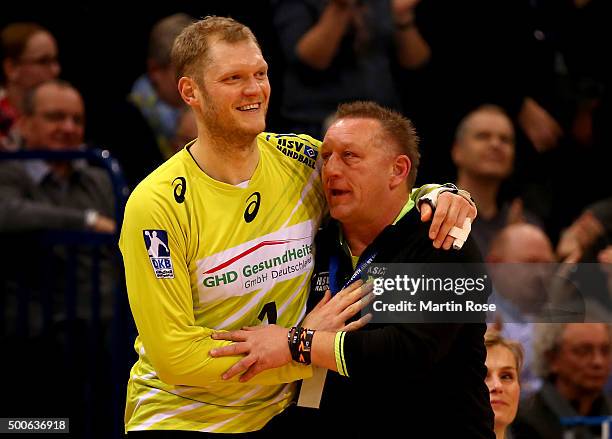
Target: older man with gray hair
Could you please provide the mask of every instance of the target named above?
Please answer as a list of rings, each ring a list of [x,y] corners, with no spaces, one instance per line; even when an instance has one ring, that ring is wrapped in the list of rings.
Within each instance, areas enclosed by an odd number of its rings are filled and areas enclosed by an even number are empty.
[[[517,437],[538,439],[561,438],[565,432],[560,419],[578,416],[607,416],[612,414],[612,403],[603,392],[604,387],[610,373],[612,362],[611,350],[612,344],[612,326],[604,323],[567,323],[565,324],[537,324],[534,333],[534,347],[536,362],[536,370],[545,382],[540,391],[519,410],[519,415],[514,424],[514,431]],[[597,432],[585,427],[578,427],[573,437],[582,438],[600,437]]]

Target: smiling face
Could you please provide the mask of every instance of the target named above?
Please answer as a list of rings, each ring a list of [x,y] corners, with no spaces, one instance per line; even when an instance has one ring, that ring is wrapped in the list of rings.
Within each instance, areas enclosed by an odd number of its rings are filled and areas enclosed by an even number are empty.
[[[487,369],[487,376],[485,382],[489,390],[491,404],[495,417],[495,431],[504,430],[514,419],[516,415],[518,407],[520,392],[520,387],[518,379],[517,361],[513,353],[506,347],[502,345],[494,345],[487,348],[487,357],[485,362]]]
[[[332,217],[346,225],[355,224],[370,224],[381,216],[381,210],[393,204],[397,197],[392,191],[402,184],[407,189],[405,182],[410,166],[410,160],[404,155],[398,155],[393,146],[388,145],[382,132],[382,127],[377,120],[361,118],[347,118],[335,122],[327,131],[321,149],[321,156],[323,160],[322,176],[325,193]],[[398,160],[403,162],[403,168],[398,170]]]
[[[203,66],[201,86],[196,87],[196,95],[199,99],[199,113],[206,129],[212,135],[242,141],[250,138],[251,140],[265,129],[265,121],[270,94],[270,86],[267,74],[268,67],[258,46],[252,40],[244,40],[233,43],[217,40],[211,44],[207,64]]]
[[[44,149],[56,151],[74,149],[83,143],[84,129],[84,105],[80,95],[73,87],[51,83],[47,83],[42,85],[37,89],[33,98],[34,102],[32,114],[24,114],[19,122],[24,139],[28,148],[35,149]]]

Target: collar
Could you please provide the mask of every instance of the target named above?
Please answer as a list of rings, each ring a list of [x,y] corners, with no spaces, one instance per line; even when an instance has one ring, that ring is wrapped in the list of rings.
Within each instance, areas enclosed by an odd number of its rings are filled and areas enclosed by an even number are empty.
[[[51,168],[44,160],[35,159],[31,160],[25,160],[23,164],[25,170],[28,175],[31,179],[36,185],[40,185],[45,178],[52,174]],[[87,161],[83,159],[72,160],[71,166],[73,171],[77,172],[84,169],[87,165]]]
[[[35,159],[36,160],[25,160],[23,164],[26,172],[34,183],[38,185],[51,173],[51,169],[49,165],[44,161]]]
[[[410,197],[403,207],[398,215],[393,222],[392,225],[396,225],[415,205],[414,201]],[[339,223],[338,232],[339,236],[338,237],[340,245],[348,254],[352,255],[344,238],[341,225]]]

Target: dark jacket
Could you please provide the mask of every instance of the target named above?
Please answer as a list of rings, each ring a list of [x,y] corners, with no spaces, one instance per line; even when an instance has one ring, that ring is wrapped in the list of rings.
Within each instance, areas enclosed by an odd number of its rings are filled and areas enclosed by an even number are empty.
[[[350,379],[333,372],[328,372],[320,410],[307,409],[314,425],[323,425],[346,437],[430,437],[493,438],[493,416],[485,383],[486,369],[485,365],[486,351],[483,341],[486,325],[482,323],[399,323],[395,324],[370,324],[360,331],[348,333],[345,338],[345,359]],[[428,236],[429,224],[422,224],[417,211],[409,211],[395,226],[388,226],[362,254],[367,255],[377,251],[374,263],[408,263],[413,262],[436,263],[479,263],[481,259],[477,246],[470,237],[461,251],[436,250]],[[339,243],[338,223],[332,221],[317,236],[317,252],[311,292],[311,304],[315,304],[322,295],[321,286],[329,268],[330,255],[338,255],[340,277],[342,283],[353,274],[350,257]]]
[[[553,383],[545,382],[541,390],[528,400],[521,404],[517,418],[511,427],[516,439],[562,439],[564,435],[564,428],[561,423],[561,418],[568,418],[580,416],[572,404],[561,396],[556,390]],[[583,426],[567,427],[567,431],[573,431],[575,439],[592,439],[601,437],[601,428],[599,424],[591,427]],[[612,416],[612,404],[603,394],[595,400],[588,416]]]

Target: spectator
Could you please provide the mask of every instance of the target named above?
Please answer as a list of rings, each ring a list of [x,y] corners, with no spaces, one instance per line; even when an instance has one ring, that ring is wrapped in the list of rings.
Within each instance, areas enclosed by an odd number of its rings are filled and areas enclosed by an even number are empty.
[[[541,385],[541,381],[533,371],[534,355],[531,345],[534,317],[539,314],[548,295],[544,287],[547,264],[554,262],[554,255],[550,241],[541,229],[529,224],[514,224],[504,228],[494,239],[486,259],[488,263],[493,280],[495,292],[493,300],[497,306],[496,318],[501,334],[505,337],[519,341],[525,348],[525,362],[521,372],[522,396],[526,397],[537,391]]]
[[[21,106],[24,96],[29,89],[45,81],[59,77],[60,69],[57,45],[55,39],[47,29],[35,23],[27,22],[18,22],[6,26],[1,32],[2,70],[4,77],[4,83],[0,91],[0,150],[16,150],[19,145],[19,136],[15,128],[15,124],[22,110]]]
[[[420,0],[367,1],[343,0],[285,0],[274,2],[274,22],[287,63],[287,71],[284,78],[284,91],[281,114],[287,121],[289,132],[304,132],[316,137],[322,136],[322,125],[326,117],[333,113],[339,103],[361,99],[374,101],[392,108],[399,109],[400,103],[392,72],[394,62],[407,69],[415,69],[426,63],[430,56],[429,46],[420,34],[415,18],[415,8]]]
[[[513,429],[518,438],[543,439],[564,437],[564,429],[561,424],[561,418],[576,416],[606,416],[612,414],[612,404],[603,393],[604,386],[611,370],[611,325],[600,323],[569,323],[567,324],[536,324],[534,336],[534,348],[537,370],[544,383],[541,390],[529,401],[522,405]],[[594,431],[586,427],[577,427],[573,437],[584,438],[600,437]]]
[[[100,134],[99,142],[108,146],[120,162],[129,185],[133,187],[152,171],[176,152],[174,144],[180,117],[186,108],[178,92],[176,81],[176,73],[171,61],[171,51],[174,40],[185,27],[194,21],[188,14],[178,13],[159,20],[152,28],[149,39],[147,62],[147,72],[136,80],[127,98],[117,109],[117,129]]]
[[[497,332],[489,329],[485,335],[485,345],[487,349],[487,355],[485,364],[487,368],[487,376],[485,381],[489,390],[491,404],[494,414],[494,428],[497,439],[510,439],[511,435],[507,429],[516,416],[518,408],[520,391],[520,382],[519,378],[523,361],[523,348],[518,342],[506,339]]]
[[[39,159],[21,162],[0,162],[0,232],[32,232],[50,230],[89,230],[98,232],[111,233],[115,231],[113,191],[110,182],[104,171],[79,162],[46,162]],[[84,111],[83,102],[79,92],[66,82],[54,80],[38,85],[25,95],[23,107],[23,114],[19,121],[19,125],[26,149],[56,151],[77,149],[83,144],[84,122]],[[53,284],[42,286],[63,293],[66,287],[64,275],[70,258],[65,249],[56,249],[54,261],[45,262],[53,265],[51,272],[57,274]],[[92,259],[79,256],[77,260],[77,292],[84,295],[89,291],[90,274]],[[110,259],[106,257],[102,262],[101,293],[111,295],[114,272]],[[31,258],[38,254],[34,249],[27,249]],[[82,311],[89,316],[89,309],[85,306]]]
[[[83,412],[86,391],[96,395],[95,404],[106,405],[110,394],[109,374],[97,375],[95,382],[89,380],[92,369],[104,370],[109,353],[105,350],[108,324],[113,311],[113,294],[117,284],[117,264],[113,257],[116,252],[110,245],[95,247],[97,254],[83,239],[76,245],[64,240],[52,243],[40,239],[48,236],[36,232],[55,231],[91,231],[111,233],[115,231],[113,191],[106,172],[79,161],[69,162],[28,160],[22,161],[0,162],[0,230],[4,242],[11,251],[0,261],[6,271],[0,287],[3,292],[3,323],[8,329],[3,342],[19,362],[6,361],[0,369],[2,374],[13,378],[5,390],[13,396],[10,409],[17,413],[49,413],[71,417],[70,429],[79,437],[84,437],[86,429],[92,429],[108,438],[108,423],[89,425]],[[27,150],[66,151],[78,149],[83,145],[84,125],[84,106],[80,93],[67,82],[54,80],[37,85],[24,96],[23,113],[18,123]],[[57,382],[71,382],[59,398],[53,393],[53,382],[41,383],[31,378],[41,371],[41,358],[45,358],[43,368]],[[30,396],[35,393],[41,394],[36,399]],[[76,234],[69,237],[79,239],[81,235]]]
[[[476,201],[479,211],[479,215],[472,228],[472,233],[482,253],[487,255],[492,237],[508,224],[527,221],[534,223],[540,223],[534,215],[524,210],[521,199],[517,197],[512,203],[500,201],[500,190],[502,185],[512,174],[515,151],[515,134],[512,122],[503,109],[494,105],[482,105],[466,115],[458,125],[452,150],[452,158],[457,168],[458,175],[457,182],[458,186],[468,191]]]

